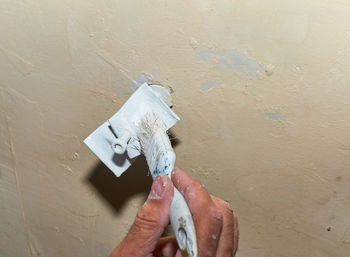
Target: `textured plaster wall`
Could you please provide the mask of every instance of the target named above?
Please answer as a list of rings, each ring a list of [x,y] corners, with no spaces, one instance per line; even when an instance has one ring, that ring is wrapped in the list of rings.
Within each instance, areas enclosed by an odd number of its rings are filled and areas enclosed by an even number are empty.
[[[126,232],[136,212],[146,197],[151,181],[147,174],[145,163],[142,159],[123,177],[116,179],[82,143],[83,139],[118,109],[132,92],[131,87],[143,72],[151,75],[156,80],[174,89],[174,110],[183,120],[171,131],[179,139],[176,148],[178,165],[203,182],[211,193],[230,201],[239,216],[240,224],[239,257],[299,257],[349,256],[350,250],[350,71],[350,2],[346,0],[299,0],[291,1],[269,0],[220,0],[216,1],[202,0],[158,1],[76,0],[24,1],[1,0],[0,8],[0,256],[107,256]]]

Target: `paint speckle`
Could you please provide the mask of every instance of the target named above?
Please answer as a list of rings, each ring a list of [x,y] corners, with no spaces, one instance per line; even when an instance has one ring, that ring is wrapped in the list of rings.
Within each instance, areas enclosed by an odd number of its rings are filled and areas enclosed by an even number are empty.
[[[255,60],[249,58],[244,54],[235,49],[233,50],[222,51],[216,50],[212,50],[207,47],[206,46],[203,50],[199,51],[199,55],[201,60],[207,63],[214,61],[217,65],[223,66],[244,77],[254,79],[258,79],[258,72],[262,73],[266,71],[266,64],[261,64]]]
[[[65,170],[70,173],[73,173],[73,171],[70,166],[62,163],[60,163],[60,166]]]
[[[217,236],[213,234],[212,236],[211,236],[213,240],[216,240]]]
[[[271,64],[269,64],[266,66],[265,73],[268,77],[269,76],[273,75],[275,66]]]
[[[161,198],[159,194],[154,190],[152,190],[149,195],[148,198],[151,199],[160,199]]]
[[[206,80],[200,87],[200,89],[203,93],[204,92],[211,90],[214,87],[219,85],[221,84],[215,81],[210,80]]]
[[[285,122],[285,121],[282,115],[282,111],[283,110],[279,109],[275,112],[266,112],[264,113],[266,117],[267,117],[272,120],[279,120]]]
[[[80,156],[78,152],[75,152],[72,156],[72,158],[70,159],[75,160],[80,160]]]
[[[189,42],[190,46],[194,49],[197,49],[199,47],[199,43],[198,42],[194,37],[190,37]]]
[[[196,194],[194,192],[190,191],[188,194],[188,195],[191,199],[195,199],[196,198]]]
[[[182,35],[185,35],[185,31],[181,28],[178,28],[177,27],[176,32]]]

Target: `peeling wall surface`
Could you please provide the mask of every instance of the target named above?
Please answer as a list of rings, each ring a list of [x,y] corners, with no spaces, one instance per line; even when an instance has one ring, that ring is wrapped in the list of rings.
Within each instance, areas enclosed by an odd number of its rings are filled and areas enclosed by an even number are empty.
[[[126,233],[138,209],[145,199],[151,184],[145,161],[140,158],[123,177],[117,178],[82,144],[82,140],[119,109],[132,92],[131,88],[145,77],[173,88],[174,111],[183,119],[171,130],[178,140],[176,147],[177,165],[202,181],[211,193],[229,201],[239,217],[240,231],[239,257],[325,257],[344,257],[350,254],[350,23],[350,2],[346,0],[299,0],[291,1],[269,0],[212,0],[155,1],[81,0],[22,1],[2,0],[0,8],[0,256],[107,256]]]

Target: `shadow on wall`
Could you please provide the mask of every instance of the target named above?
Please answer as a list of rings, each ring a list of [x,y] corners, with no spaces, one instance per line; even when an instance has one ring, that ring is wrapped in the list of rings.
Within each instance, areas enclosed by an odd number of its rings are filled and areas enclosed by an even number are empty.
[[[172,148],[176,148],[180,143],[181,145],[181,140],[178,138],[177,137],[173,132],[171,129],[169,130],[168,130],[167,134],[168,134],[172,147]]]
[[[89,174],[86,179],[88,184],[96,191],[98,192],[100,196],[113,210],[117,214],[121,211],[124,205],[128,200],[131,197],[138,194],[143,194],[146,201],[146,199],[152,184],[152,178],[149,173],[147,163],[144,157],[140,155],[128,170],[123,173],[120,177],[117,177],[100,161],[93,170]]]
[[[117,214],[121,211],[125,203],[127,203],[129,198],[140,193],[144,196],[144,200],[146,200],[152,184],[152,178],[150,174],[146,160],[142,154],[136,160],[120,177],[116,177],[111,170],[104,165],[100,160],[95,168],[90,172],[86,179],[87,183],[93,190],[98,192],[100,196],[109,206]],[[173,148],[180,144],[181,142],[173,132],[167,131]]]

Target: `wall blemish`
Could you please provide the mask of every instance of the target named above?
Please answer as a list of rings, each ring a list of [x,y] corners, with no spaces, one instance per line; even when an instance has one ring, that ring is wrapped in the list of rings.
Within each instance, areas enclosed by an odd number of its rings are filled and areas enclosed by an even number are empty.
[[[272,112],[264,112],[265,116],[272,120],[278,120],[284,122],[285,122],[285,121],[282,114],[282,110],[280,109],[276,110],[278,111]]]
[[[261,64],[257,61],[253,59],[248,58],[245,54],[237,50],[229,50],[223,51],[217,50],[213,50],[207,47],[199,51],[199,56],[202,61],[208,63],[212,61],[219,66],[225,67],[230,70],[246,78],[254,79],[258,79],[258,73],[262,73],[266,71],[266,64]]]
[[[211,90],[212,88],[217,86],[221,84],[220,83],[216,81],[211,80],[207,80],[201,84],[200,89],[203,93],[204,92]]]

